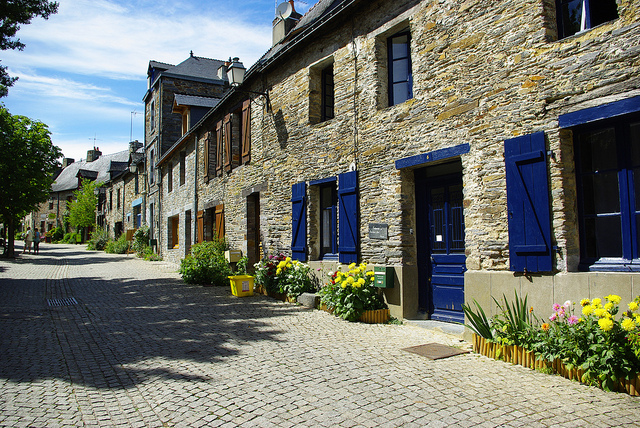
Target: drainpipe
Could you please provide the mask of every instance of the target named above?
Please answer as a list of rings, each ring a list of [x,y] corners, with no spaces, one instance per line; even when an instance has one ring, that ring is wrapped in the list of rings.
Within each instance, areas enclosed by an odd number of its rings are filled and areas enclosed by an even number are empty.
[[[195,153],[194,182],[194,193],[193,214],[195,217],[194,227],[193,229],[195,233],[193,234],[192,242],[197,241],[198,237],[198,168],[199,154],[198,150],[199,132],[194,132],[195,143],[194,141],[195,149],[194,147]]]

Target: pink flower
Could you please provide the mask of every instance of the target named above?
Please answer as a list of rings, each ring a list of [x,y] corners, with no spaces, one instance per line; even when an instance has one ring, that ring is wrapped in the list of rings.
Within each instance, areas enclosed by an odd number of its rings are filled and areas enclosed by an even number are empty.
[[[577,316],[573,315],[569,317],[567,321],[568,321],[568,324],[573,325],[578,323],[579,318]]]
[[[549,320],[553,322],[554,321],[557,319],[557,313],[552,314],[549,318]]]
[[[561,307],[559,304],[555,303],[553,306],[553,310],[557,312]]]

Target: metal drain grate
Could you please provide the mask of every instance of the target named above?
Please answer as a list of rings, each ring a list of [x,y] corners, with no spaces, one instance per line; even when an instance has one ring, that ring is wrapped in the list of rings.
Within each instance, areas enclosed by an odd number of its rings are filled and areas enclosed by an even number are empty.
[[[74,297],[73,297],[68,298],[52,299],[47,299],[48,306],[52,307],[63,306],[70,306],[78,304],[78,303]]]

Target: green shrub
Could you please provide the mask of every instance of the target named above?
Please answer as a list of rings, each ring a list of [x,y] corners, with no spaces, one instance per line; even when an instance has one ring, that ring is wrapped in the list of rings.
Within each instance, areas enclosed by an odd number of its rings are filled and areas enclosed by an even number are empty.
[[[225,257],[224,252],[227,247],[225,241],[204,242],[191,246],[191,252],[186,258],[182,260],[179,271],[184,281],[190,284],[203,284],[219,285],[223,286],[228,284],[228,276],[232,275],[232,271]]]
[[[108,232],[104,229],[98,226],[95,231],[91,232],[91,237],[88,243],[88,249],[101,251],[104,250],[106,246],[109,241],[109,236]]]
[[[131,249],[136,252],[139,257],[143,257],[146,249],[149,245],[149,226],[143,225],[134,232],[133,236],[133,240],[131,244]]]
[[[143,256],[145,261],[161,261],[162,259],[163,258],[156,254],[150,246],[147,246],[144,250]]]
[[[58,227],[54,227],[50,232],[51,236],[53,242],[57,242],[61,241],[64,237],[64,232],[62,228]]]
[[[120,254],[125,254],[128,252],[130,244],[126,239],[125,233],[123,234],[115,241],[110,241],[106,244],[105,248],[105,252],[109,253]]]
[[[82,238],[81,234],[79,233],[74,232],[70,232],[65,234],[62,240],[63,243],[74,244],[81,242]]]

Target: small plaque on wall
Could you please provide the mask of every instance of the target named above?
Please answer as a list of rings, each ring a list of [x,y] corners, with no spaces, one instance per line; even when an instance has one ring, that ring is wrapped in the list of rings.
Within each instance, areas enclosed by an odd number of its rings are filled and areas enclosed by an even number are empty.
[[[388,240],[388,224],[370,223],[369,226],[369,236],[371,239]]]

